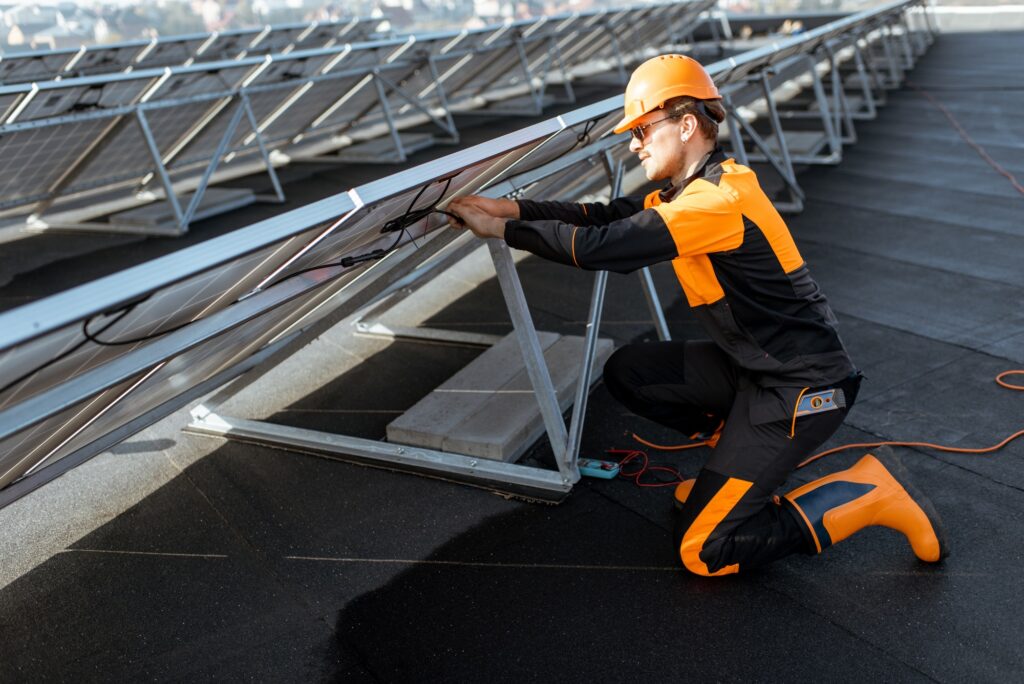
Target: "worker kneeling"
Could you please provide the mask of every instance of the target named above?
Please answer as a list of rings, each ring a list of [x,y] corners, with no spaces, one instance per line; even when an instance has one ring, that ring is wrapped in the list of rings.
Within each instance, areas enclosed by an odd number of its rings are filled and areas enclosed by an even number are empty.
[[[788,228],[760,186],[753,171],[727,157],[717,144],[718,128],[726,117],[716,85],[698,62],[683,55],[660,55],[638,66],[625,90],[624,116],[614,131],[631,133],[630,150],[637,155],[649,181],[668,180],[667,187],[648,196],[619,197],[606,204],[496,200],[473,196],[456,199],[448,207],[476,236],[496,238],[550,260],[583,269],[626,272],[670,260],[693,314],[711,339],[630,344],[618,349],[606,363],[603,378],[612,395],[633,412],[716,446],[697,478],[678,486],[674,544],[684,567],[698,575],[722,575],[757,567],[797,551],[818,552],[868,525],[885,525],[905,533],[919,559],[933,563],[947,554],[938,519],[930,504],[908,484],[904,470],[886,448],[865,456],[853,467],[803,486],[780,498],[773,495],[802,460],[835,432],[856,400],[861,377],[837,333],[835,316],[797,249]]]

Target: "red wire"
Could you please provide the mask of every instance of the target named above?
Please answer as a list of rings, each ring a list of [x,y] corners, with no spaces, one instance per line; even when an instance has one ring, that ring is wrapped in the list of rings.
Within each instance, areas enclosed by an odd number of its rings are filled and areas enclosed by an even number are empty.
[[[686,479],[675,469],[667,466],[651,465],[646,453],[639,450],[608,449],[609,454],[627,454],[620,462],[620,477],[633,480],[639,487],[654,487],[675,486]],[[949,453],[982,454],[991,453],[1002,448],[1012,441],[1024,435],[1024,429],[1016,432],[993,446],[981,448],[968,448],[954,447],[925,442],[905,441],[885,441],[847,444],[820,452],[801,462],[797,467],[799,469],[825,456],[851,449],[858,448],[870,449],[885,446],[919,447]],[[644,439],[633,433],[633,437],[636,441],[649,447],[661,450],[681,450],[705,446],[708,442],[701,442],[679,445],[658,445]],[[1017,391],[1024,391],[1024,386],[1012,384],[1005,378],[1017,375],[1024,376],[1024,369],[1003,371],[995,377],[995,382],[1005,388]],[[648,483],[639,480],[644,474],[656,471],[669,472],[677,479],[673,482],[662,482]],[[637,471],[626,472],[625,465],[639,459],[643,463]]]
[[[1008,179],[1012,185],[1019,193],[1024,194],[1024,187],[1014,176],[991,157],[983,147],[976,143],[949,110],[928,92],[915,84],[908,81],[907,85],[925,98],[943,113],[967,144],[975,150],[983,160],[999,173]]]
[[[638,487],[660,487],[675,486],[686,479],[675,469],[669,466],[651,465],[648,457],[645,452],[637,450],[608,449],[607,454],[627,454],[619,462],[620,468],[619,477],[633,480]],[[641,476],[653,472],[667,472],[676,478],[671,482],[660,481],[650,482],[641,482]],[[638,460],[642,463],[637,470],[627,472],[624,466]]]

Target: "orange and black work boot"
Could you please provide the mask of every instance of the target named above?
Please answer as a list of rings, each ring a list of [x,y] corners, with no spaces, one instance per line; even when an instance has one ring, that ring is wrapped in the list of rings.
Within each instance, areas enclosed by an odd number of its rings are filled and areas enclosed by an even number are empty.
[[[802,519],[818,553],[866,527],[877,525],[897,530],[906,536],[916,556],[924,562],[938,562],[949,553],[940,519],[930,502],[910,484],[907,472],[893,452],[886,446],[864,456],[852,467],[799,487],[784,496]]]
[[[674,504],[677,509],[681,509],[686,501],[696,481],[695,479],[688,479],[679,483],[674,490]]]

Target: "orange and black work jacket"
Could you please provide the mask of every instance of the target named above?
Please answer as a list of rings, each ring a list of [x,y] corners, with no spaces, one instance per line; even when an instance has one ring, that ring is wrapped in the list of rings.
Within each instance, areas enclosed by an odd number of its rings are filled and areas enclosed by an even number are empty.
[[[512,247],[523,249],[548,259],[585,269],[628,272],[663,261],[671,261],[691,309],[712,339],[762,387],[795,385],[819,388],[840,381],[856,371],[836,331],[836,319],[801,256],[783,220],[761,188],[753,171],[728,158],[717,148],[699,170],[681,185],[642,197],[623,197],[606,204],[519,201],[520,219],[506,222],[505,241]]]

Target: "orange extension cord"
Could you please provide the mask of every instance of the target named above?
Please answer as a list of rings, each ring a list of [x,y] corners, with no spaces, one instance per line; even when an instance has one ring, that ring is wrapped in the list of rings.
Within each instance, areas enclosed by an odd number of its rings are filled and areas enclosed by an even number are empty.
[[[608,453],[627,455],[620,461],[621,476],[635,481],[638,486],[657,487],[674,485],[685,480],[676,470],[667,466],[650,466],[646,453],[639,450],[608,450]],[[1014,440],[1024,435],[1023,428],[993,446],[981,448],[963,448],[918,441],[884,441],[847,444],[820,452],[801,462],[797,467],[799,469],[823,457],[846,450],[859,448],[868,449],[885,446],[915,447],[948,453],[981,454],[991,453],[1001,449]],[[707,445],[708,441],[703,441],[679,445],[661,445],[653,443],[633,433],[632,438],[643,445],[653,449],[664,451],[675,451],[696,448]],[[648,471],[665,471],[674,474],[678,479],[673,482],[642,483],[639,478]],[[1024,375],[1024,369],[1005,371],[996,376],[995,382],[1002,387],[1016,391],[1024,391],[1024,386],[1011,384],[1005,378],[1015,375]],[[625,466],[634,461],[641,461],[641,468],[626,473]]]

